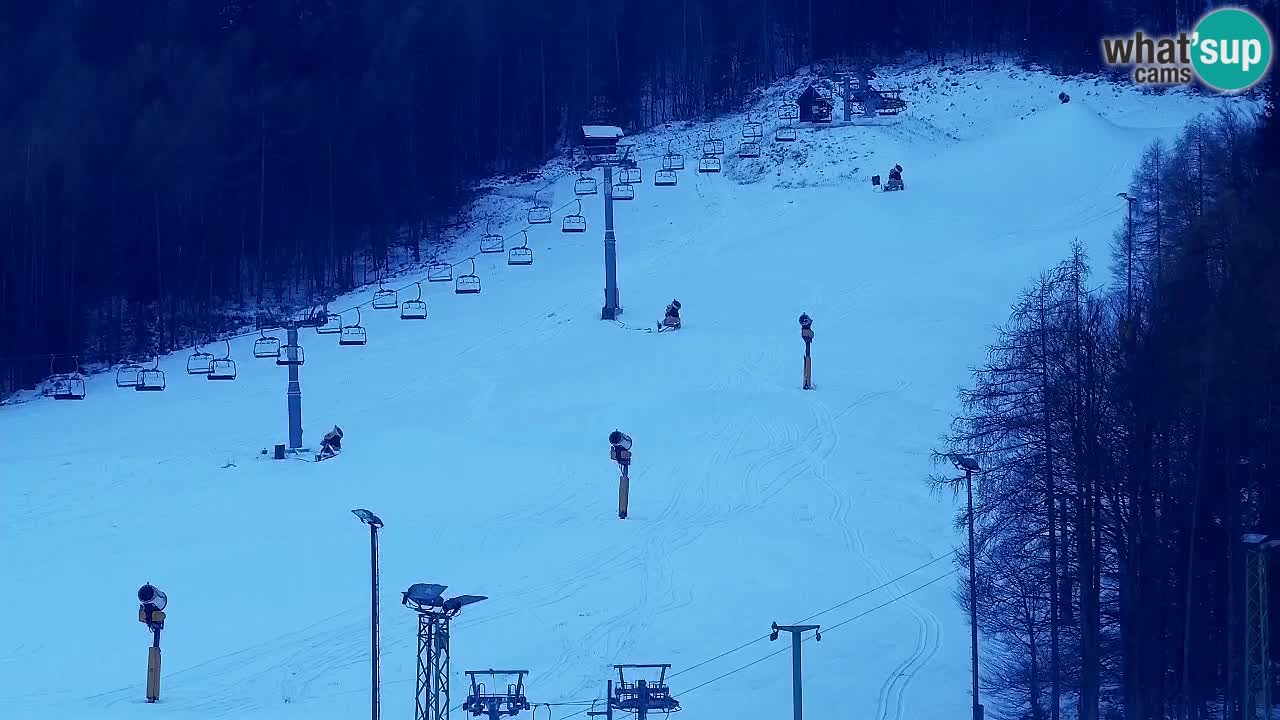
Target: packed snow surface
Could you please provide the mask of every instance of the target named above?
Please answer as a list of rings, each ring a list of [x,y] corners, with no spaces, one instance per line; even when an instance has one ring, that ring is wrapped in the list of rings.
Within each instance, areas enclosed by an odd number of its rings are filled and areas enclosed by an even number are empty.
[[[956,601],[954,499],[929,494],[930,453],[955,410],[955,396],[1020,287],[1082,240],[1098,266],[1126,207],[1119,198],[1144,146],[1227,101],[1180,92],[1152,94],[1094,79],[1067,79],[1001,66],[882,72],[881,85],[902,87],[910,109],[897,119],[800,130],[795,143],[773,143],[782,101],[799,91],[795,80],[771,89],[752,116],[764,125],[762,158],[737,158],[745,116],[723,118],[709,132],[726,145],[721,174],[696,172],[708,126],[681,123],[633,138],[644,176],[633,201],[616,203],[623,323],[601,322],[603,194],[584,198],[585,234],[561,233],[577,175],[549,170],[553,223],[528,230],[534,266],[507,266],[505,253],[478,256],[479,295],[454,295],[452,283],[423,285],[430,318],[416,323],[364,306],[368,345],[348,348],[306,329],[302,380],[306,441],[312,447],[335,422],[345,430],[344,453],[328,462],[271,461],[259,451],[286,439],[285,369],[252,357],[253,337],[231,342],[240,377],[226,384],[185,375],[188,351],[161,358],[169,386],[162,394],[118,390],[112,374],[91,377],[83,403],[39,400],[0,409],[0,577],[0,717],[7,719],[193,718],[348,720],[368,713],[370,649],[369,533],[349,512],[361,506],[381,515],[382,717],[413,717],[416,616],[400,604],[400,591],[420,581],[490,598],[465,610],[453,624],[453,705],[466,697],[466,669],[529,669],[528,698],[568,718],[602,695],[613,663],[671,663],[670,687],[692,718],[776,718],[790,716],[789,638],[768,642],[769,623],[815,622],[828,629],[821,643],[805,642],[804,695],[809,717],[963,717],[968,705],[968,624]],[[143,702],[148,633],[136,620],[136,589],[149,580],[170,595],[160,703]],[[478,211],[502,214],[507,249],[519,244],[532,185],[499,187]],[[617,474],[605,438],[617,427],[634,437],[629,519],[617,518]],[[803,348],[796,317],[814,317],[814,392],[800,390]],[[652,185],[669,144],[687,160],[676,187]],[[906,192],[874,193],[868,178],[903,164]],[[673,297],[683,303],[683,330],[650,332]],[[478,251],[482,225],[459,240],[454,262]],[[371,299],[368,289],[330,305],[336,311]]]

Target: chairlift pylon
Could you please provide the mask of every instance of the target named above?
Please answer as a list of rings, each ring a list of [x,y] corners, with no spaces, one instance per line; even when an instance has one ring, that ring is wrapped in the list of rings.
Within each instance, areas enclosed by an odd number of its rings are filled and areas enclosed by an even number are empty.
[[[134,387],[134,391],[151,392],[159,392],[165,390],[166,384],[165,373],[159,369],[159,357],[154,358],[154,364],[152,368],[141,370],[138,375],[138,383]]]
[[[210,353],[197,350],[189,356],[186,367],[187,374],[192,375],[207,375],[210,371],[210,364],[214,360],[214,356]]]
[[[685,158],[683,154],[674,152],[671,147],[673,140],[669,140],[666,153],[664,154],[662,162],[662,169],[672,171],[683,170],[685,166]]]
[[[220,358],[214,358],[210,363],[209,371],[206,375],[206,380],[215,380],[228,381],[235,380],[237,375],[236,363],[230,357],[231,353],[229,339],[224,342],[226,342],[226,352],[224,356]]]
[[[431,262],[428,266],[428,273],[427,278],[428,282],[448,282],[453,280],[452,267],[449,263],[443,262]]]
[[[581,196],[598,194],[598,184],[596,178],[580,174],[574,185],[574,191],[576,195]]]
[[[551,222],[551,206],[549,202],[540,200],[538,196],[542,189],[535,190],[533,200],[533,205],[528,211],[528,220],[529,224],[547,224]]]
[[[672,169],[663,169],[657,171],[654,176],[654,186],[673,186],[677,184],[678,177],[676,171]]]
[[[374,294],[372,302],[372,307],[376,309],[395,309],[399,306],[398,297],[398,292],[394,289],[385,289],[383,279],[380,275],[379,280],[379,290]]]
[[[703,152],[704,156],[718,156],[724,154],[724,149],[723,140],[714,137],[711,126],[708,126],[707,133],[708,137],[703,146]]]
[[[762,136],[762,127],[761,123],[752,121],[750,112],[748,110],[747,119],[743,126],[742,135],[745,140],[754,141],[758,141]]]
[[[349,326],[345,325],[341,326],[339,341],[339,346],[364,346],[367,342],[367,333],[365,329],[361,324],[362,317],[360,308],[356,306],[357,318],[355,324]]]
[[[455,294],[479,294],[481,291],[481,284],[480,279],[475,272],[475,263],[474,258],[468,258],[471,262],[471,271],[466,274],[462,274],[457,277],[455,284]]]
[[[420,282],[416,282],[415,285],[417,289],[417,297],[412,300],[406,300],[401,304],[400,317],[403,320],[423,320],[427,319],[427,307],[421,296],[422,291]]]
[[[721,162],[718,156],[708,154],[700,158],[698,170],[701,173],[719,173],[721,169]]]
[[[615,183],[612,187],[612,197],[616,200],[633,200],[635,196],[635,190],[634,185],[627,183]]]
[[[490,232],[487,220],[486,227],[486,233],[482,236],[480,246],[480,253],[487,254],[503,252],[504,248],[504,239],[502,235]]]
[[[581,199],[577,199],[577,212],[574,214],[566,215],[562,220],[562,232],[569,233],[578,233],[585,232],[587,225],[586,219],[582,214],[582,206]]]
[[[527,231],[522,231],[524,238],[520,246],[511,248],[509,252],[508,265],[523,266],[529,266],[533,264],[533,251],[527,247],[528,238]]]
[[[279,338],[274,336],[265,336],[265,328],[260,328],[260,337],[254,341],[254,357],[259,359],[274,358],[278,357],[281,344]]]

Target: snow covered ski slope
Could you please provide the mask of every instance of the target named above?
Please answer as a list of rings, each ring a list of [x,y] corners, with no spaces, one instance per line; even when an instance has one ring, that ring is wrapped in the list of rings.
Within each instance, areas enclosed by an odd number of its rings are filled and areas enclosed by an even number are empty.
[[[551,190],[554,223],[529,230],[533,266],[507,266],[505,253],[478,257],[481,294],[455,295],[451,284],[423,284],[430,317],[416,323],[364,307],[368,345],[354,348],[304,330],[303,409],[309,444],[335,423],[345,430],[344,453],[325,463],[271,462],[258,451],[285,439],[285,370],[252,356],[252,337],[231,342],[240,377],[225,384],[185,375],[186,352],[161,359],[169,387],[159,394],[117,390],[109,376],[92,377],[84,402],[35,401],[0,409],[0,577],[0,718],[106,720],[135,717],[341,720],[366,716],[369,690],[368,535],[349,510],[369,507],[387,522],[381,536],[383,718],[412,718],[416,617],[399,604],[400,592],[418,581],[490,597],[453,622],[454,706],[465,696],[464,669],[528,668],[528,696],[566,718],[603,693],[611,663],[672,662],[671,688],[690,718],[779,718],[791,712],[789,643],[766,640],[771,621],[822,623],[824,642],[805,644],[805,704],[810,716],[878,720],[964,715],[968,704],[967,622],[954,601],[952,504],[927,492],[928,454],[951,416],[954,394],[1020,286],[1080,238],[1099,260],[1124,210],[1122,192],[1143,146],[1224,101],[1179,94],[1151,95],[1092,81],[1066,81],[1001,67],[957,73],[926,69],[901,74],[911,110],[892,124],[800,130],[798,142],[774,144],[777,104],[756,109],[766,121],[762,158],[738,160],[741,116],[718,123],[727,150],[720,175],[696,172],[705,126],[680,126],[636,138],[645,182],[616,210],[623,323],[601,322],[600,196],[585,201],[586,233],[560,233],[575,176],[562,175]],[[161,702],[143,701],[148,632],[136,620],[135,589],[147,580],[169,593]],[[635,438],[628,520],[616,517],[617,476],[605,437],[617,427]],[[511,219],[500,231],[517,243],[531,187],[505,187],[482,208]],[[814,392],[801,391],[800,312],[814,317]],[[661,155],[671,138],[687,159],[675,187],[653,186]],[[905,193],[873,193],[867,179],[904,165]],[[672,297],[683,303],[681,331],[650,333]],[[455,260],[477,252],[482,228],[460,243]],[[370,300],[372,289],[331,305],[336,310]]]

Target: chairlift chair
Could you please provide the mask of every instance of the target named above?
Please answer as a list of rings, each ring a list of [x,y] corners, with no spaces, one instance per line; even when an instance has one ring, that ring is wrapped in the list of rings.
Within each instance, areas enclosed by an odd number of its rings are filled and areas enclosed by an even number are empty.
[[[799,117],[798,107],[792,104],[788,104],[783,107],[779,114],[779,119],[789,121],[798,119]]]
[[[342,329],[342,318],[340,314],[326,312],[326,320],[324,324],[317,327],[316,330],[317,334],[325,335],[330,334],[340,334]]]
[[[383,280],[380,276],[379,281],[379,289],[374,295],[372,302],[372,307],[376,309],[395,309],[399,306],[398,297],[398,292],[394,289],[386,289],[383,284]]]
[[[210,353],[197,350],[190,355],[187,362],[186,370],[189,375],[209,375],[211,362],[214,360],[214,356]]]
[[[74,360],[76,369],[71,373],[56,374],[51,377],[49,394],[56,400],[81,400],[85,398],[86,392],[84,379],[81,375],[77,356]],[[51,357],[51,372],[54,366],[55,357]]]
[[[119,388],[127,388],[136,387],[139,381],[139,374],[143,369],[142,365],[135,363],[128,363],[118,368],[116,375],[116,386]]]
[[[504,239],[502,235],[489,232],[488,225],[486,227],[486,233],[481,239],[480,248],[480,252],[484,254],[499,253],[504,251]]]
[[[452,267],[450,264],[443,262],[431,262],[428,267],[428,273],[427,278],[428,282],[448,282],[453,280]]]
[[[756,158],[760,157],[760,148],[758,143],[754,141],[744,141],[741,145],[738,154],[739,158]]]
[[[528,211],[528,220],[529,224],[547,224],[551,222],[551,207],[549,202],[539,200],[538,196],[539,190],[535,190],[533,202],[533,206]]]
[[[281,344],[279,338],[272,336],[265,336],[265,329],[260,329],[260,337],[254,341],[254,357],[261,359],[278,357]]]
[[[698,170],[701,173],[719,173],[721,169],[721,162],[718,156],[708,154],[700,158]]]
[[[533,253],[531,249],[527,247],[527,232],[523,231],[524,239],[520,246],[511,248],[509,252],[508,265],[523,266],[529,266],[533,264]]]
[[[412,300],[407,300],[400,304],[400,318],[403,320],[423,320],[427,319],[427,307],[425,302],[421,298],[421,282],[415,283],[417,290],[417,298]]]
[[[462,274],[457,277],[455,285],[455,294],[479,294],[481,290],[480,278],[475,273],[475,267],[474,260],[472,257],[471,262],[471,271],[466,274]]]
[[[627,183],[615,183],[612,187],[612,196],[614,200],[633,200],[635,196],[635,190],[634,185]]]
[[[797,138],[797,130],[789,124],[784,127],[780,127],[776,130],[775,137],[775,142],[794,142]]]
[[[210,370],[206,377],[207,380],[225,380],[223,381],[235,380],[237,374],[236,363],[230,357],[230,345],[229,338],[226,342],[226,352],[224,356],[220,358],[214,358],[210,363]]]
[[[663,157],[662,164],[662,170],[683,170],[685,166],[685,158],[683,154],[674,152],[671,147],[672,141],[669,140],[666,152]]]
[[[723,140],[714,137],[710,127],[708,127],[708,138],[703,145],[703,152],[704,156],[716,156],[724,154]]]
[[[157,357],[152,368],[141,370],[138,375],[138,383],[134,387],[134,391],[147,392],[159,392],[165,390],[166,384],[165,373],[159,369],[159,358]]]
[[[367,342],[367,334],[365,329],[361,325],[361,313],[359,307],[356,307],[357,319],[355,324],[349,326],[343,325],[340,332],[339,343],[340,346],[364,346]]]
[[[577,213],[564,216],[562,220],[562,232],[569,233],[578,233],[585,232],[587,225],[586,219],[581,213],[581,200],[578,199]]]
[[[597,194],[598,190],[598,184],[596,178],[582,175],[576,180],[574,187],[574,191],[576,195],[580,196]]]
[[[636,184],[642,182],[642,170],[637,164],[636,166],[623,168],[622,173],[622,182],[626,184]]]
[[[281,366],[301,366],[305,364],[305,355],[303,347],[299,345],[285,344],[280,347],[280,352],[276,360],[276,365]]]
[[[745,140],[754,141],[758,141],[762,136],[762,127],[761,123],[752,121],[750,112],[747,113],[747,120],[743,125],[742,135]]]
[[[677,174],[675,170],[669,169],[664,169],[656,172],[654,178],[654,186],[673,186],[677,184]]]

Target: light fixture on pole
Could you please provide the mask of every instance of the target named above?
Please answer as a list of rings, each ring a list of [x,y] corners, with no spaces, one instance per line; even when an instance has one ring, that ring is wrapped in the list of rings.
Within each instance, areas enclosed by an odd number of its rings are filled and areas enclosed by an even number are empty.
[[[371,712],[371,720],[379,720],[380,714],[380,642],[379,597],[378,544],[378,530],[383,527],[383,523],[379,517],[365,509],[355,509],[351,512],[362,522],[368,525],[370,530],[371,576],[371,626],[372,642],[371,659],[372,663]]]
[[[979,699],[978,629],[977,616],[976,551],[972,477],[974,473],[981,472],[981,467],[974,458],[953,453],[947,456],[955,467],[965,473],[965,478],[967,497],[968,552],[971,632],[972,720],[982,720],[984,711]]]
[[[811,630],[815,631],[815,641],[821,641],[820,625],[806,625],[780,626],[774,621],[771,626],[770,641],[777,641],[780,632],[790,632],[792,636],[793,692],[793,720],[802,720],[803,713],[802,702],[802,664],[801,660],[802,634],[807,631]]]
[[[442,596],[447,586],[437,584],[415,583],[402,594],[402,604],[419,614],[417,653],[416,698],[414,720],[448,720],[450,709],[449,669],[450,661],[450,638],[449,621],[460,613],[463,607],[488,599],[484,596],[464,595],[446,599]]]

